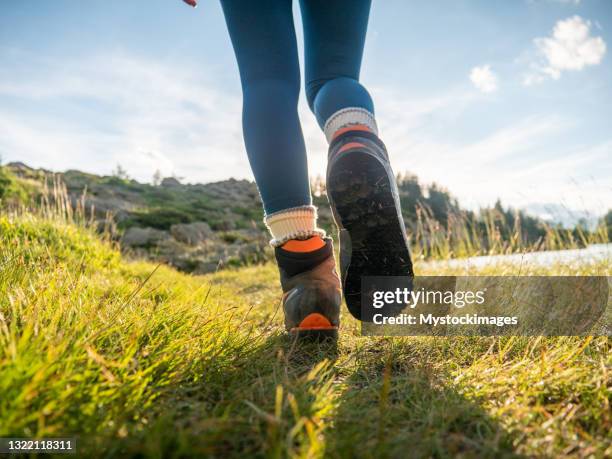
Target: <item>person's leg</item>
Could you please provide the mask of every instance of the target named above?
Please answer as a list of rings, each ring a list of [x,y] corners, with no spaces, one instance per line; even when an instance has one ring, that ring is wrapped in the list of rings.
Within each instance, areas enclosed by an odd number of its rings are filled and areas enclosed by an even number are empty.
[[[357,124],[366,126],[373,132],[377,132],[373,102],[368,92],[359,82],[359,77],[371,4],[371,0],[301,0],[305,44],[306,82],[306,93],[308,102],[329,142],[336,131],[347,125]]]
[[[369,304],[361,305],[362,278],[374,276],[413,276],[412,266],[396,183],[385,146],[379,138],[372,100],[366,89],[358,82],[371,0],[301,0],[302,13],[304,24],[306,59],[306,84],[308,101],[330,144],[326,182],[328,199],[339,231],[341,275],[346,302],[350,312],[360,320],[371,320],[374,312]],[[394,316],[398,311],[376,310]]]
[[[221,3],[239,67],[243,96],[243,133],[248,156],[263,203],[266,216],[266,222],[272,234],[272,244],[278,246],[290,239],[307,237],[322,233],[316,227],[316,211],[312,205],[304,140],[298,116],[297,107],[300,85],[300,74],[291,0],[222,0]]]
[[[245,145],[264,206],[266,224],[270,230],[281,279],[286,328],[292,333],[334,336],[339,325],[341,295],[340,282],[335,270],[332,241],[316,225],[316,209],[312,206],[304,141],[298,117],[297,108],[300,85],[300,76],[292,11],[292,0],[221,0],[229,31],[239,66],[243,95],[243,126]]]

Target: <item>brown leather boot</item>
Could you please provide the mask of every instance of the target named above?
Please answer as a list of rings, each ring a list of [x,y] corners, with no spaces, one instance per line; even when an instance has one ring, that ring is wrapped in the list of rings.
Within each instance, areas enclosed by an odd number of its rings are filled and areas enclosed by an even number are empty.
[[[335,263],[331,238],[322,239],[318,235],[304,241],[293,240],[275,249],[275,255],[278,263],[282,288],[284,293],[282,302],[285,316],[285,325],[288,333],[317,338],[336,337],[339,325],[341,298],[341,284],[335,268]]]

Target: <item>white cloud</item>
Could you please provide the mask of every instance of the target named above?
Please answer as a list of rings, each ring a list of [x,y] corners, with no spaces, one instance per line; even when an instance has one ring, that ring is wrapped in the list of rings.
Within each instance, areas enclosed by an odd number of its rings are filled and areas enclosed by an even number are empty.
[[[612,153],[612,141],[607,140],[600,144],[564,145],[559,138],[576,127],[575,120],[566,116],[543,114],[535,114],[477,133],[462,135],[451,132],[441,136],[444,126],[456,126],[457,120],[468,116],[481,96],[471,91],[463,92],[453,91],[430,98],[388,90],[382,91],[372,87],[377,106],[378,120],[382,136],[387,146],[395,173],[408,171],[416,174],[422,183],[436,182],[448,188],[462,205],[475,210],[484,205],[492,205],[497,198],[515,207],[525,207],[534,202],[562,202],[570,208],[588,211],[598,216],[612,201],[612,187],[608,186],[612,169],[604,159]]]
[[[559,79],[564,71],[579,71],[586,67],[600,64],[606,52],[606,44],[602,37],[595,37],[590,35],[591,22],[576,15],[567,19],[558,21],[553,30],[551,37],[540,37],[533,40],[539,58],[530,65],[530,72],[524,76],[523,83],[529,85],[540,83],[548,78]]]
[[[211,181],[229,177],[252,178],[241,137],[241,101],[236,90],[228,93],[206,82],[206,67],[193,68],[183,63],[168,63],[120,53],[114,53],[59,61],[31,56],[25,59],[41,70],[33,74],[18,68],[24,74],[23,78],[0,71],[0,96],[14,102],[0,106],[0,153],[5,161],[23,161],[33,166],[57,170],[73,168],[106,175],[119,163],[136,179],[149,181],[157,168],[167,175],[176,174],[192,181]]]
[[[488,93],[495,92],[498,88],[498,79],[495,73],[491,70],[490,65],[484,65],[480,66],[477,66],[471,69],[469,77],[472,82],[477,89],[484,93]]]
[[[429,142],[414,134],[424,132],[430,126],[433,118],[443,123],[456,124],[458,119],[466,108],[481,96],[473,91],[454,90],[431,97],[414,97],[403,91],[399,92],[387,87],[370,86],[369,89],[376,104],[377,122],[383,138],[387,145],[392,145],[394,152],[419,151],[421,142]],[[312,176],[320,175],[324,177],[327,165],[327,143],[307,104],[301,99],[299,112],[307,148],[309,169]],[[421,172],[414,169],[412,162],[405,162],[406,156],[399,156],[396,171],[402,171]],[[430,149],[437,153],[436,148]]]

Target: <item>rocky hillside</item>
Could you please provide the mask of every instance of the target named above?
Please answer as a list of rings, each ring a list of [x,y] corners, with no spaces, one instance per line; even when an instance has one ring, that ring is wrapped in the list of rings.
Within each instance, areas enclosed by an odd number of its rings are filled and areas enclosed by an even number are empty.
[[[182,184],[175,178],[165,178],[156,186],[114,176],[101,176],[70,170],[56,175],[65,185],[68,196],[74,207],[82,201],[88,215],[92,214],[99,227],[109,229],[113,238],[120,242],[123,252],[133,255],[167,263],[187,272],[202,273],[214,271],[222,267],[256,263],[271,257],[268,240],[262,220],[261,204],[255,184],[246,180],[229,180],[206,184]],[[9,163],[4,168],[22,184],[42,183],[45,179],[50,180],[53,174],[43,169],[33,169],[22,163]],[[114,224],[108,226],[109,216]]]

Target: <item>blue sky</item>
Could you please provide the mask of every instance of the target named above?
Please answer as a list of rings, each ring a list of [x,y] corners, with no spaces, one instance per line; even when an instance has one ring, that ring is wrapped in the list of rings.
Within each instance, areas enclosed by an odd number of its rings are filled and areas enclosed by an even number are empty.
[[[388,145],[395,170],[414,172],[425,184],[434,181],[448,188],[464,206],[473,208],[490,204],[499,196],[505,203],[542,212],[557,206],[599,214],[612,207],[612,64],[610,49],[612,41],[612,3],[606,0],[426,1],[374,0],[361,79],[373,95],[382,137]],[[0,2],[0,154],[4,161],[17,161],[54,170],[78,169],[107,175],[119,162],[135,179],[149,181],[156,169],[182,177],[189,182],[206,182],[230,177],[252,178],[241,137],[240,116],[241,97],[237,69],[218,1],[202,0],[195,11],[179,0],[124,1],[120,0],[75,0],[31,1],[7,0]],[[324,174],[326,149],[324,138],[302,99],[300,112],[309,151],[310,174]],[[295,5],[295,18],[299,23],[299,8]],[[301,29],[298,25],[298,40],[301,48]]]

